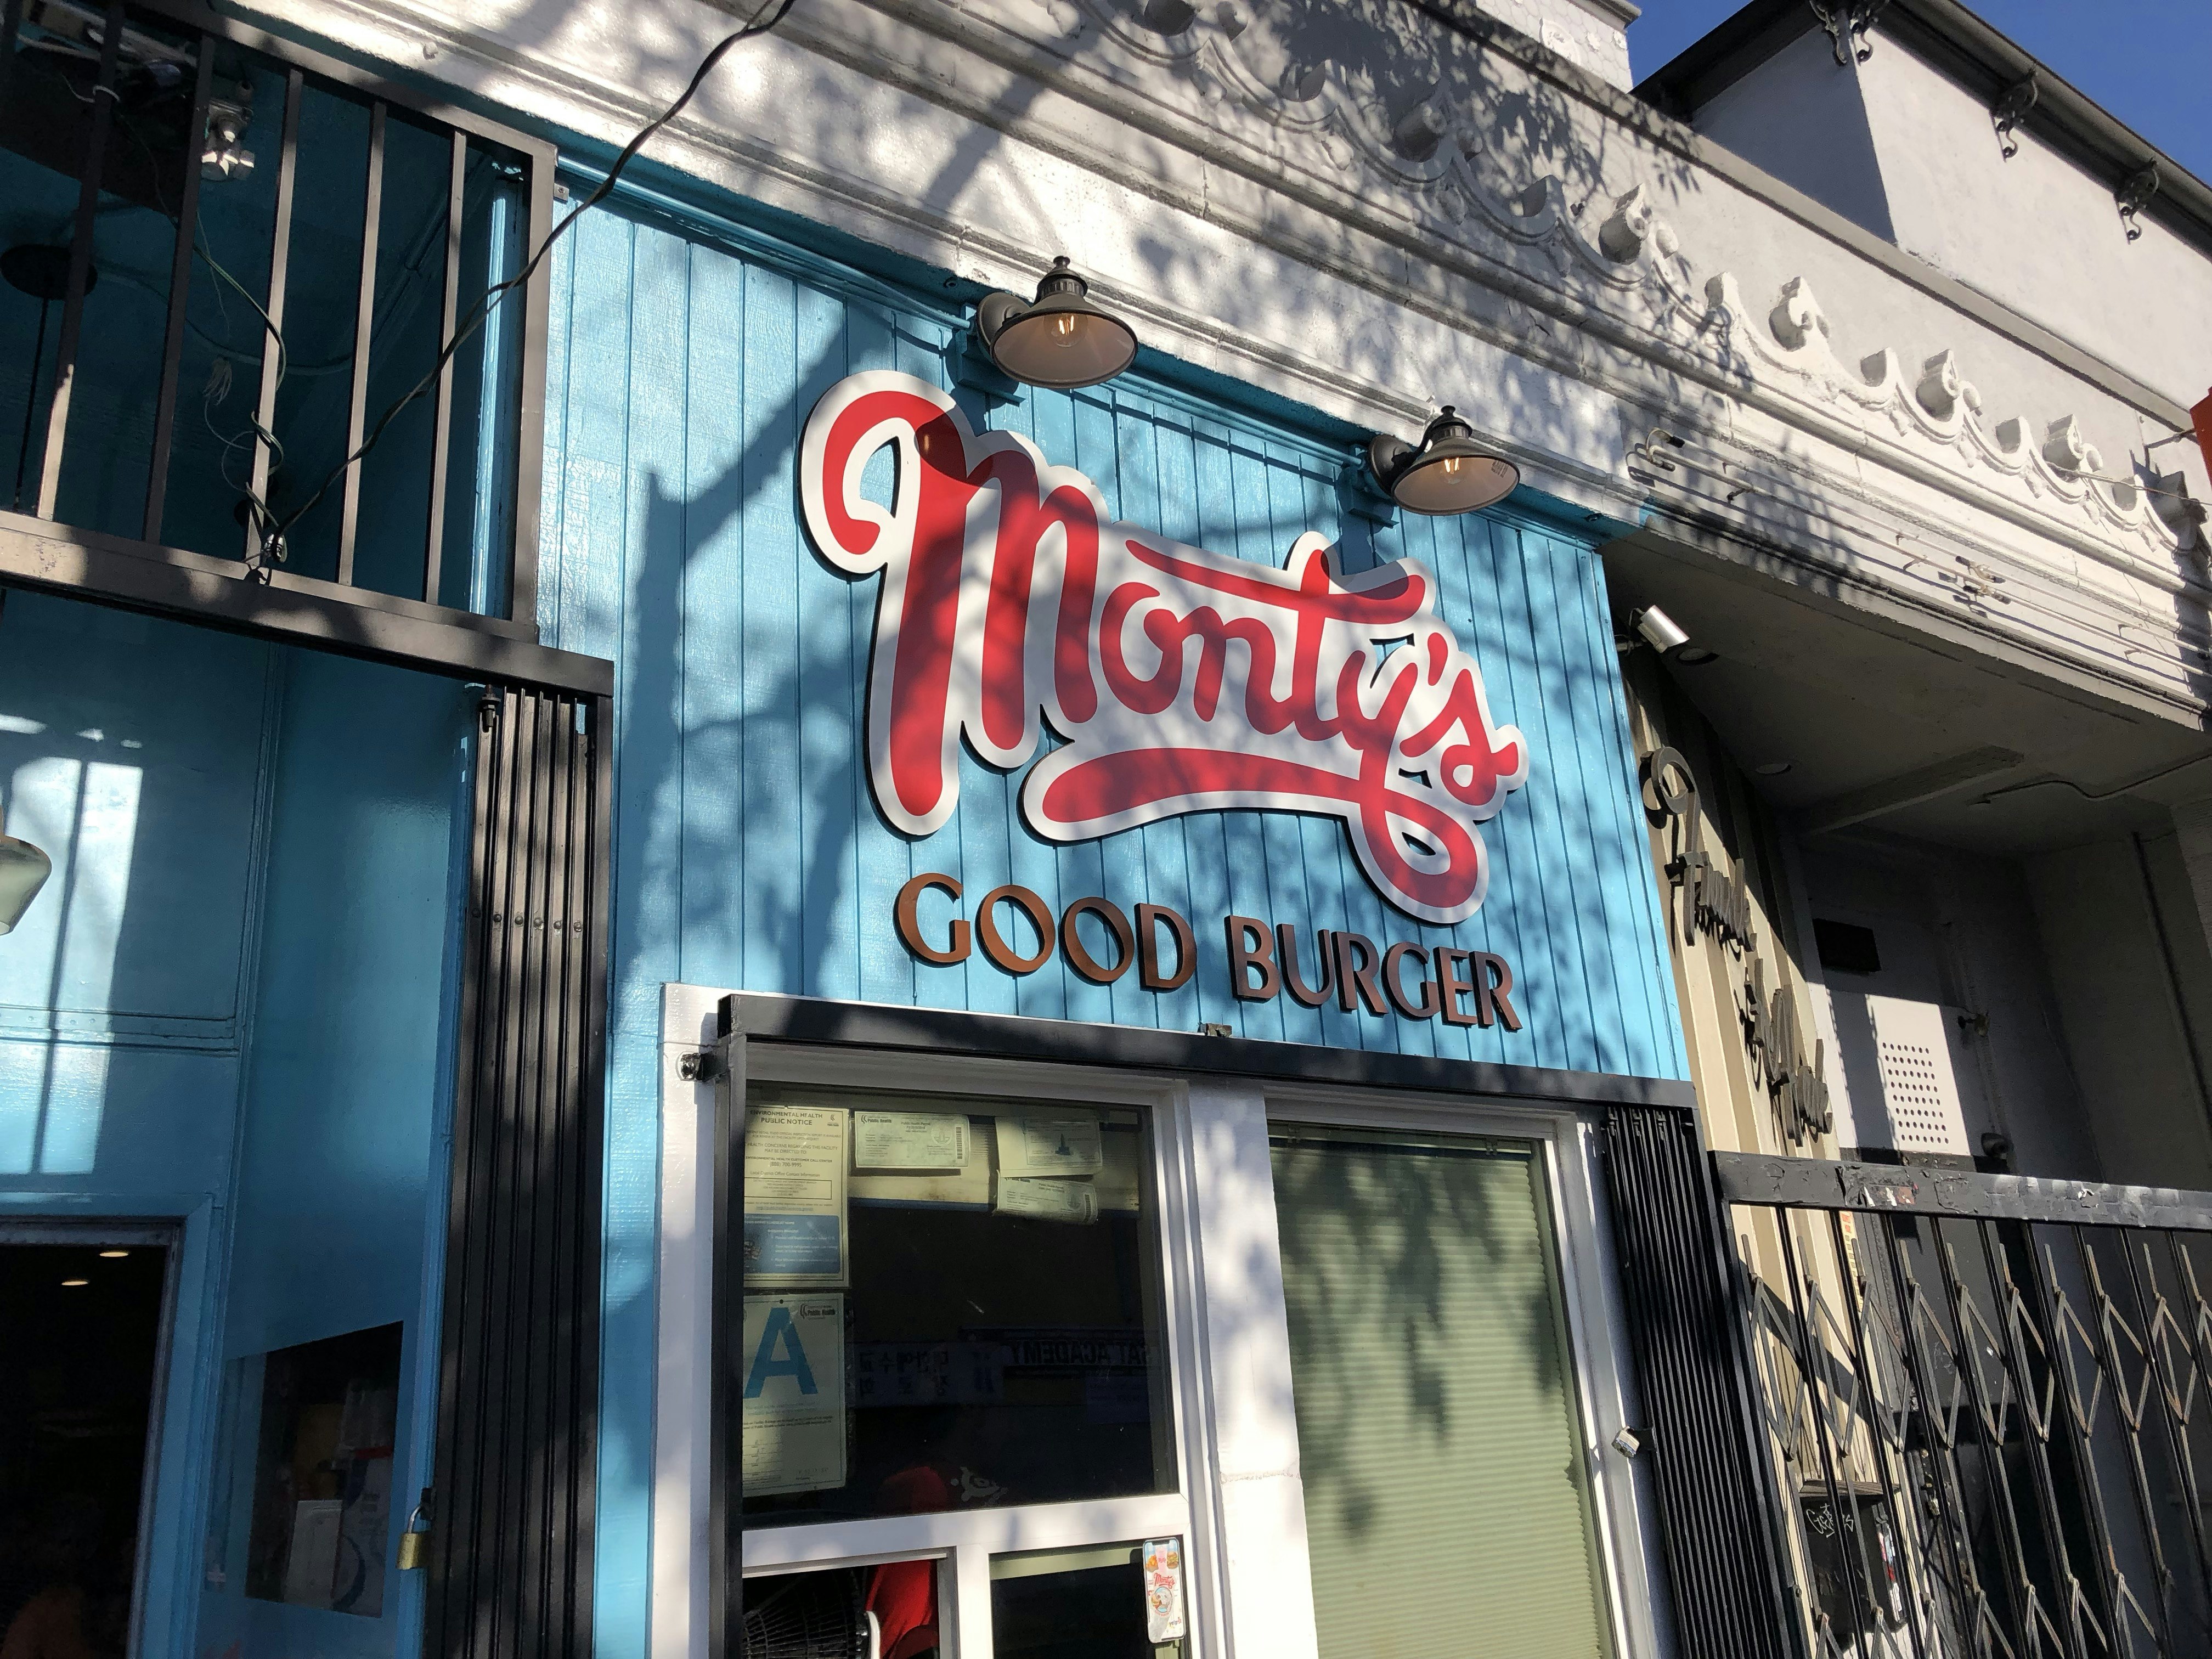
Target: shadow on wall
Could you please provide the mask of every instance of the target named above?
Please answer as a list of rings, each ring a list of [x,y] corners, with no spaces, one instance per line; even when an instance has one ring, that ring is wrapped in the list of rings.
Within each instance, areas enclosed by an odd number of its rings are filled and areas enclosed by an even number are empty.
[[[1180,62],[1192,112],[1243,106],[1201,64],[1199,35],[1237,60],[1237,77],[1261,107],[1262,120],[1241,118],[1208,167],[1243,173],[1224,198],[1307,192],[1327,211],[1343,212],[1343,190],[1408,186],[1413,212],[1449,222],[1480,214],[1464,198],[1474,187],[1533,222],[1553,202],[1591,238],[1613,193],[1640,184],[1662,204],[1699,192],[1703,176],[1682,157],[1644,148],[1626,155],[1612,125],[1494,51],[1394,0],[1285,0],[1263,9],[1237,7],[1234,32],[1218,31],[1214,8],[1193,27],[1164,33],[1143,21],[1129,0],[1062,1],[1036,16],[1053,54],[1112,78],[1133,42],[1152,57]],[[1139,229],[1122,244],[1112,280],[1164,303],[1194,307],[1224,330],[1278,341],[1338,341],[1346,331],[1340,288],[1255,242],[1187,239],[1165,228]],[[1014,74],[936,158],[927,179],[895,183],[913,211],[955,225],[991,226],[1000,245],[1029,240],[1038,270],[1061,251],[1084,264],[1085,249],[1073,242],[1089,199],[1057,198],[1024,159],[1037,153],[1020,132],[1049,88],[1042,81]],[[855,113],[851,72],[811,56],[777,67],[777,119],[784,150],[812,157],[853,155]],[[1584,447],[1589,410],[1562,398],[1557,372],[1502,353],[1483,395],[1485,424],[1564,453]],[[720,17],[694,36],[658,32],[605,43],[631,57],[592,66],[608,83],[674,91],[726,27]],[[1443,401],[1469,389],[1426,386],[1431,370],[1407,361],[1393,328],[1378,318],[1356,329],[1345,367],[1374,383]],[[1583,350],[1567,325],[1503,295],[1464,291],[1467,301],[1528,351],[1568,361]],[[500,28],[510,48],[563,55],[574,11],[558,0],[534,0]],[[757,42],[741,47],[702,89],[701,109],[730,105],[729,85],[761,82],[747,56],[778,50]],[[1501,271],[1524,252],[1506,228],[1495,237]],[[1377,283],[1396,292],[1396,282],[1378,266]]]
[[[1275,1158],[1273,1201],[1283,1219],[1283,1274],[1291,1285],[1292,1342],[1312,1396],[1300,1421],[1300,1465],[1310,1505],[1331,1504],[1352,1536],[1368,1531],[1395,1496],[1374,1488],[1360,1442],[1380,1421],[1422,1436],[1441,1454],[1466,1455],[1470,1425],[1455,1413],[1485,1403],[1481,1380],[1465,1374],[1470,1321],[1480,1321],[1485,1337],[1510,1335],[1528,1366],[1521,1381],[1540,1394],[1564,1390],[1558,1320],[1546,1263],[1530,1249],[1530,1186],[1460,1177],[1461,1153],[1423,1157],[1403,1143],[1392,1149],[1355,1144],[1318,1147],[1311,1143]],[[1520,1169],[1524,1160],[1509,1151],[1503,1162]],[[1523,1201],[1501,1210],[1498,1200],[1517,1196]]]
[[[646,248],[641,242],[591,254],[605,261],[556,326],[554,385],[567,376],[648,376],[634,413],[615,395],[548,410],[548,563],[540,587],[551,643],[621,659],[612,1066],[605,1334],[609,1352],[651,1352],[655,1151],[651,1127],[659,986],[666,981],[815,988],[832,951],[850,954],[853,975],[891,974],[849,934],[810,924],[844,882],[860,880],[862,903],[890,907],[858,870],[860,843],[884,832],[849,767],[821,764],[829,725],[849,719],[793,662],[841,662],[839,700],[868,650],[860,606],[802,605],[787,590],[775,596],[793,634],[749,635],[724,662],[685,664],[681,646],[687,599],[759,579],[713,545],[736,528],[799,544],[787,503],[793,442],[816,397],[847,369],[845,345],[792,325],[770,385],[734,341],[694,343],[676,324],[688,281],[739,283],[713,247]],[[1382,100],[1421,87],[1442,112],[1450,147],[1498,185],[1553,175],[1571,201],[1604,184],[1608,156],[1583,144],[1565,105],[1512,85],[1503,64],[1464,40],[1438,65],[1428,22],[1390,0],[1348,7],[1310,0],[1273,10],[1264,25],[1285,58],[1326,51],[1337,86]],[[1166,299],[1203,295],[1216,321],[1269,337],[1334,337],[1342,325],[1323,289],[1255,246],[1196,246],[1142,233],[1117,280]],[[1019,235],[1058,235],[1073,204],[1043,200],[1019,167],[984,174],[1042,89],[1013,77],[1006,94],[943,153],[926,185],[899,187],[918,210]],[[854,118],[849,76],[826,60],[793,56],[777,97],[795,151],[849,153]],[[650,1382],[611,1364],[601,1468],[603,1504],[617,1511],[649,1476],[651,1449],[631,1433],[650,1421]],[[1554,375],[1516,359],[1488,389],[1498,424],[1565,451],[1583,442],[1582,413],[1562,404]],[[723,25],[691,40],[626,38],[633,59],[601,66],[614,84],[678,85]],[[610,1543],[599,1562],[605,1628],[643,1627],[645,1563]],[[789,856],[769,878],[743,876],[738,826],[769,800],[794,829]],[[940,377],[944,339],[903,333],[885,307],[868,363]],[[1357,371],[1387,385],[1417,380],[1391,331],[1377,325],[1361,337]],[[502,27],[510,43],[557,51],[571,9],[538,0]],[[1595,886],[1565,897],[1588,940],[1608,923]],[[732,921],[745,950],[735,965],[718,956],[699,918]],[[742,719],[771,710],[775,757],[738,740]],[[1024,839],[1012,823],[975,827],[994,860]],[[1612,691],[1595,667],[1577,664],[1575,706]],[[1252,155],[1255,191],[1282,185],[1289,173]],[[596,242],[588,223],[570,233],[562,259]],[[714,813],[683,811],[687,790],[712,796]],[[1329,1038],[1359,1046],[1359,1021],[1349,1016]],[[1553,331],[1533,312],[1522,319],[1532,342]],[[1121,853],[1146,878],[1139,837]],[[1098,51],[1096,31],[1072,46],[1077,58]],[[719,76],[745,75],[744,48]],[[645,340],[634,316],[658,318]]]

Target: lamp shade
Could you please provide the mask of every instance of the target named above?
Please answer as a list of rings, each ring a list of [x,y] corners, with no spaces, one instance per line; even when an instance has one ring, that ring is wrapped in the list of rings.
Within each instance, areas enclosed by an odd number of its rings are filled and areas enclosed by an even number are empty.
[[[1054,389],[1073,389],[1100,383],[1122,373],[1133,361],[1139,345],[1134,331],[1125,321],[1087,299],[1088,285],[1061,255],[1040,283],[1035,301],[1026,304],[1011,294],[988,295],[978,310],[978,331],[993,361],[1005,374],[1024,383]]]
[[[52,860],[41,848],[30,842],[12,836],[0,836],[0,935],[11,932],[52,873]]]
[[[1520,476],[1516,465],[1474,442],[1473,429],[1447,404],[1428,427],[1417,450],[1395,439],[1379,438],[1370,447],[1370,461],[1378,480],[1398,503],[1409,511],[1431,515],[1449,515],[1476,510],[1501,500],[1517,486]]]

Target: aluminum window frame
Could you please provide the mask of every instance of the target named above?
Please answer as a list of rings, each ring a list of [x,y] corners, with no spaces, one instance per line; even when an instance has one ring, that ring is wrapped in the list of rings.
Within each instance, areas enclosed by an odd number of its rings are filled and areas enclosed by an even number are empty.
[[[1219,1578],[1211,1548],[1213,1455],[1202,1401],[1203,1298],[1198,1294],[1187,1079],[1146,1070],[1033,1060],[945,1055],[932,1058],[927,1082],[917,1090],[914,1056],[873,1048],[738,1036],[725,1045],[733,1091],[763,1082],[945,1095],[969,1100],[1023,1099],[1142,1108],[1148,1115],[1174,1474],[1172,1490],[1151,1494],[854,1520],[746,1526],[741,1531],[744,1578],[918,1559],[938,1561],[941,1646],[948,1659],[991,1659],[990,1563],[1000,1553],[1179,1535],[1185,1542],[1194,1656],[1227,1652],[1207,1591]],[[670,986],[664,1028],[660,1370],[662,1420],[655,1425],[654,1614],[649,1645],[653,1659],[704,1659],[736,1651],[735,1632],[720,1632],[718,1553],[722,1479],[714,1433],[716,1339],[710,1316],[672,1319],[671,1296],[690,1297],[713,1282],[706,1247],[723,1210],[709,1146],[718,1139],[713,1097],[721,1080],[683,1077],[683,1055],[697,1051],[696,993]],[[682,1526],[689,1548],[672,1550],[672,1528]],[[690,1382],[671,1399],[671,1371]],[[695,1173],[670,1171],[670,1153]],[[679,1206],[691,1225],[671,1227]],[[689,1421],[666,1419],[672,1407]]]
[[[671,983],[662,990],[659,1340],[649,1659],[720,1659],[719,1516],[714,1501],[712,1258],[718,1085],[696,1073],[702,1054],[720,1054],[737,1087],[748,1079],[915,1091],[917,1062],[930,1067],[927,1091],[1146,1105],[1151,1111],[1178,1491],[1154,1496],[745,1529],[741,1570],[746,1578],[913,1559],[938,1562],[941,1638],[946,1659],[993,1659],[989,1563],[1000,1553],[1176,1534],[1184,1538],[1189,1638],[1193,1659],[1228,1659],[1240,1644],[1287,1659],[1316,1659],[1313,1646],[1279,1610],[1310,1593],[1302,1484],[1293,1452],[1284,1468],[1267,1466],[1280,1433],[1239,1395],[1238,1359],[1222,1351],[1254,1330],[1289,1354],[1278,1253],[1271,1297],[1263,1271],[1238,1284],[1235,1330],[1217,1293],[1257,1224],[1273,1249],[1275,1217],[1266,1136],[1276,1122],[1504,1137],[1536,1144],[1542,1158],[1615,1659],[1669,1659],[1656,1512],[1648,1468],[1609,1447],[1615,1428],[1637,1423],[1626,1316],[1600,1161],[1604,1102],[1624,1091],[1678,1088],[1650,1080],[1590,1078],[1587,1101],[1563,1074],[1525,1073],[1545,1092],[1520,1097],[1395,1084],[1387,1065],[1366,1081],[1325,1080],[1341,1054],[1311,1050],[1319,1083],[1282,1076],[1283,1044],[1244,1044],[1054,1020],[988,1019],[947,1012],[735,994],[734,1018],[763,1022],[717,1042],[724,992]],[[1267,1171],[1267,1215],[1200,1184],[1207,1171],[1251,1174],[1254,1151]],[[1470,1082],[1506,1083],[1504,1068],[1468,1069]]]

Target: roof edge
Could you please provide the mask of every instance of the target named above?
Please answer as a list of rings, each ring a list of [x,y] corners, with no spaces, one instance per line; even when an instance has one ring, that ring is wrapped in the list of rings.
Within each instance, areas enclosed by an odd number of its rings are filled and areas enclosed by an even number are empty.
[[[1871,27],[1899,49],[1910,52],[1993,109],[2008,90],[2033,76],[2037,101],[2016,124],[2117,191],[2147,168],[2155,167],[2159,188],[2138,211],[2212,255],[2212,187],[2013,40],[1955,0],[1891,0]],[[1662,112],[1687,123],[1701,107],[1821,23],[1802,0],[1753,0],[1635,86],[1634,95]]]

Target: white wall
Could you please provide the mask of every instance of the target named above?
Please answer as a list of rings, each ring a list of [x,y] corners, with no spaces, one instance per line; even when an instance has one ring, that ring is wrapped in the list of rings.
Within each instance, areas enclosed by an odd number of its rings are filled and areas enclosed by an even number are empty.
[[[2082,1102],[2085,1122],[2095,1141],[2104,1180],[2203,1191],[2212,1188],[2212,1125],[2191,1054],[2191,1034],[2160,938],[2154,887],[2131,840],[2114,839],[2041,855],[2025,866]]]
[[[2186,404],[2201,398],[2212,380],[2212,262],[2145,213],[2138,216],[2141,239],[2130,243],[2108,180],[2094,176],[2029,134],[2017,134],[2019,152],[2005,160],[1986,105],[1929,65],[1887,40],[1878,40],[1873,58],[1856,70],[1898,245]],[[2107,454],[2107,471],[2124,465],[2121,456]]]
[[[1838,66],[1825,33],[1808,31],[1754,72],[1726,88],[1695,112],[1695,130],[1883,239],[1895,240],[1876,149],[1854,65]]]
[[[1985,1127],[2009,1139],[2019,1173],[2080,1177],[2100,1170],[2100,1144],[2085,1116],[2059,1013],[2046,971],[2046,954],[2021,868],[2009,862],[1875,836],[1840,835],[1813,838],[1800,849],[1811,915],[1866,925],[1876,932],[1884,971],[1873,976],[1822,973],[1827,994],[1837,1004],[1839,1047],[1829,1075],[1854,1098],[1870,1091],[1879,1109],[1871,1052],[1856,1054],[1842,1000],[1869,993],[1929,1002],[1990,1016],[1989,1034],[1952,1045],[1971,1151]]]
[[[1581,68],[1624,90],[1633,85],[1626,27],[1638,15],[1638,8],[1621,0],[1477,0],[1480,8]]]

